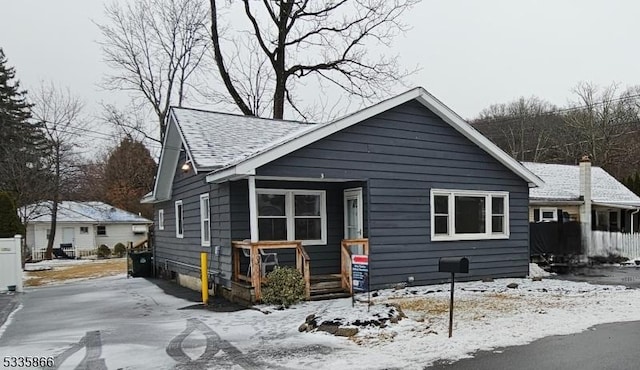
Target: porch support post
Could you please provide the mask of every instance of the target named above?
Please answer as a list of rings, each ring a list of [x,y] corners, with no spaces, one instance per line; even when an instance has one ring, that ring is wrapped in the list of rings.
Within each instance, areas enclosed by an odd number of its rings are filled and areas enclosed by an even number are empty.
[[[258,217],[257,208],[257,200],[255,180],[255,176],[248,176],[249,206],[250,228],[250,236],[251,242],[257,242],[259,239],[258,234],[258,230],[257,215]],[[260,271],[258,270],[254,270],[254,273]]]

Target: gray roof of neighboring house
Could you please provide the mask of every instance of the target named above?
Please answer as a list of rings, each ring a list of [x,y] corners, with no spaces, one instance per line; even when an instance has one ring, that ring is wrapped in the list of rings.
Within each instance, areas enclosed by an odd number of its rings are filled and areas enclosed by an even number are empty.
[[[573,165],[547,164],[542,163],[522,162],[523,165],[543,180],[545,185],[535,188],[529,188],[530,200],[569,201],[579,200],[580,194],[579,165]],[[600,167],[591,167],[591,180],[592,202],[596,203],[617,205],[640,206],[640,198],[612,176]]]
[[[224,167],[240,161],[256,153],[267,149],[302,133],[314,127],[314,124],[283,120],[267,119],[257,117],[214,112],[184,108],[172,107],[172,111],[178,127],[193,161],[198,169],[214,169]]]
[[[143,217],[127,211],[117,208],[105,203],[94,201],[86,202],[65,201],[58,203],[57,222],[74,223],[126,223],[149,224],[153,222]],[[29,222],[51,222],[51,202],[48,201],[26,206],[26,213],[30,218]]]

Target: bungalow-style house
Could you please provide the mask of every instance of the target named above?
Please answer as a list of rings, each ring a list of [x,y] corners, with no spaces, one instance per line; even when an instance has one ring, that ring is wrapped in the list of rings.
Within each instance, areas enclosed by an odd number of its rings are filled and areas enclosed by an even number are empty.
[[[563,165],[526,162],[522,164],[544,181],[544,185],[530,189],[529,221],[533,223],[532,240],[536,241],[531,248],[532,254],[550,252],[552,254],[579,255],[584,262],[590,257],[605,256],[613,254],[635,259],[640,248],[640,238],[635,237],[640,229],[639,220],[640,198],[600,167],[592,167],[589,158],[584,156],[578,165]],[[548,231],[557,231],[560,236],[554,239]],[[540,223],[556,223],[557,229],[553,224],[545,225]]]
[[[148,235],[148,227],[152,221],[140,216],[112,206],[106,203],[94,201],[88,202],[62,201],[58,206],[54,248],[63,248],[65,252],[70,252],[76,257],[93,254],[99,245],[106,245],[113,250],[114,244],[133,242],[134,245],[147,239]],[[26,243],[32,252],[33,258],[38,259],[46,249],[51,228],[51,202],[44,202],[31,205],[22,210],[23,218],[28,218],[26,230]]]
[[[640,198],[603,169],[599,167],[592,167],[588,158],[584,158],[579,165],[567,165],[524,162],[524,166],[544,181],[542,186],[530,189],[529,194],[530,203],[529,212],[529,218],[530,222],[578,221],[582,223],[588,223],[588,230],[635,233],[639,232],[639,222]]]
[[[198,288],[200,283],[200,252],[209,252],[209,280],[224,292],[236,293],[246,288],[251,299],[259,299],[262,275],[274,264],[295,266],[304,274],[308,298],[332,288],[350,290],[350,254],[369,254],[369,280],[371,289],[388,287],[399,283],[421,285],[445,281],[450,275],[438,271],[439,257],[464,256],[470,259],[468,279],[487,277],[524,277],[528,272],[528,193],[530,187],[543,184],[539,178],[488,140],[450,109],[422,88],[415,89],[326,124],[311,124],[179,108],[171,109],[154,190],[142,200],[155,206],[155,260],[157,272],[178,280],[181,284]]]

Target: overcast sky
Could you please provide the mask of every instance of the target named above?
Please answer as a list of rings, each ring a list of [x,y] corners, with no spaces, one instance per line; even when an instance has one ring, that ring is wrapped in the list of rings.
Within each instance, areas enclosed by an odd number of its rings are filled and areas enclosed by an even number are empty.
[[[568,0],[504,1],[423,0],[404,20],[414,28],[397,39],[392,52],[398,52],[405,67],[418,65],[423,69],[409,81],[412,86],[422,86],[463,117],[471,118],[491,104],[511,101],[517,97],[534,95],[558,105],[564,105],[571,96],[570,90],[580,81],[588,81],[601,85],[617,82],[623,87],[640,84],[640,50],[638,46],[640,2],[627,0],[577,1]],[[67,87],[85,100],[90,114],[97,110],[96,102],[127,102],[126,93],[100,91],[98,84],[106,71],[97,41],[101,36],[92,21],[103,22],[103,2],[99,0],[3,0],[0,18],[0,44],[25,87],[33,90],[43,79]]]

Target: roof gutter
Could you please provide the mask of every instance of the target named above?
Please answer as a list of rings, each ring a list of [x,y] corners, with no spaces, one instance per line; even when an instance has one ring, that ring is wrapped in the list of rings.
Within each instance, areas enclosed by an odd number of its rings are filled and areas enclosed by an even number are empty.
[[[237,165],[231,167],[214,172],[212,172],[206,176],[206,183],[221,183],[226,181],[230,181],[240,179],[248,176],[255,175],[255,169],[251,169],[247,171],[239,171]]]

